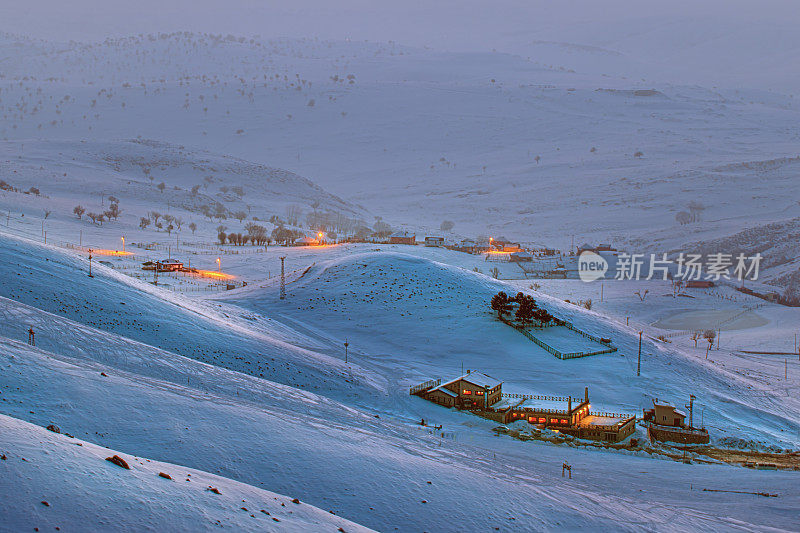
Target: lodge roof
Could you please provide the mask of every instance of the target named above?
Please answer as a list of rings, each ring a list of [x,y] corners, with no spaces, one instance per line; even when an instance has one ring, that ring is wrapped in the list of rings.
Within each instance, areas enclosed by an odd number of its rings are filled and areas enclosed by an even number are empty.
[[[478,386],[481,387],[485,387],[492,389],[502,384],[503,382],[481,372],[469,372],[444,384],[445,385],[451,384],[457,381],[463,380]]]
[[[458,394],[448,389],[447,389],[443,387],[445,386],[442,385],[430,390],[429,393],[436,392],[441,392],[449,396],[454,398],[458,397]]]

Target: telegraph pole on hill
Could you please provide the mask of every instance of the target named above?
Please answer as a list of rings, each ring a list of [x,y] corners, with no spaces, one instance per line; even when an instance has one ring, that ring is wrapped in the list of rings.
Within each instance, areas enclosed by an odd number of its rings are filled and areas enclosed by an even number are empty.
[[[280,299],[282,300],[286,298],[285,283],[285,274],[284,263],[286,256],[280,257],[281,263],[281,272],[280,295]]]

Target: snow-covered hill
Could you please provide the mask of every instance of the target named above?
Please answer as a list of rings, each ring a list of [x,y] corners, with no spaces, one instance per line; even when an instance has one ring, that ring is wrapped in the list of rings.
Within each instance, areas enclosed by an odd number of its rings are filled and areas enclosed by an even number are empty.
[[[194,469],[124,454],[82,440],[48,431],[41,427],[0,414],[0,458],[0,488],[4,494],[0,502],[1,529],[9,531],[32,530],[76,530],[109,531],[179,530],[208,531],[231,527],[238,531],[368,531],[363,527],[295,499]],[[124,468],[105,460],[120,455],[129,468]]]
[[[655,527],[669,517],[670,529],[689,530],[701,526],[721,531],[742,523],[751,528],[772,527],[791,530],[797,503],[791,496],[792,472],[757,472],[725,465],[687,465],[640,456],[524,442],[491,436],[492,422],[441,408],[406,394],[405,382],[421,375],[413,369],[424,356],[410,350],[406,370],[360,348],[366,337],[354,336],[353,357],[358,359],[338,381],[355,383],[354,395],[318,394],[205,363],[123,337],[116,332],[79,324],[36,308],[55,299],[37,279],[47,277],[47,267],[2,273],[27,279],[33,307],[2,299],[0,413],[43,426],[53,424],[76,438],[111,448],[128,457],[143,457],[206,472],[287,495],[376,529],[421,529],[458,530],[453,524],[471,523],[477,529],[509,528],[586,530],[611,527],[628,530]],[[162,314],[164,308],[135,295],[144,288],[115,285],[115,299],[143,314]],[[731,498],[724,493],[688,492],[685,476],[691,475],[694,488],[769,490],[781,494],[776,501]],[[416,269],[441,277],[440,286],[458,278],[458,271],[401,259],[398,264],[410,274]],[[96,287],[79,287],[83,272],[63,271],[62,284],[83,292],[100,291],[111,282],[103,271]],[[322,354],[334,346],[335,335],[327,343],[316,334],[318,373],[341,366]],[[300,338],[312,331],[323,332],[324,314],[295,325]],[[186,330],[185,343],[202,343],[220,335],[215,330]],[[39,245],[14,243],[17,249],[43,254],[44,265],[66,258],[47,254]],[[580,474],[567,484],[561,476],[560,465],[566,458]],[[377,395],[363,384],[379,380],[399,385]],[[444,425],[444,434],[417,425],[420,416]],[[611,493],[604,487],[621,472],[628,472],[627,481]],[[37,331],[37,348],[24,343],[28,323]],[[228,339],[230,350],[246,351],[247,340]],[[365,307],[380,321],[388,319],[381,307]],[[4,432],[0,434],[0,451],[14,448]],[[299,368],[301,353],[292,351],[289,367]],[[167,335],[152,333],[149,342],[165,343]],[[293,318],[288,306],[269,311]],[[199,303],[193,313],[203,315],[209,311]],[[387,279],[375,268],[375,282]],[[244,507],[258,498],[244,495]],[[481,367],[497,364],[484,358]],[[440,342],[440,350],[453,350]],[[297,293],[286,304],[297,302]],[[253,519],[243,510],[242,519]]]
[[[219,297],[289,324],[301,324],[309,314],[318,318],[303,331],[341,344],[345,333],[352,349],[357,351],[350,359],[359,363],[376,365],[385,375],[403,377],[396,388],[435,377],[448,378],[467,368],[487,371],[505,383],[509,392],[579,397],[584,387],[589,387],[593,405],[605,409],[637,413],[657,398],[679,398],[689,391],[701,398],[717,439],[747,434],[755,440],[782,442],[791,448],[800,444],[800,405],[761,385],[750,376],[735,373],[712,362],[698,360],[696,355],[646,341],[643,377],[636,378],[638,331],[572,305],[525,288],[551,313],[598,337],[612,337],[619,353],[566,361],[559,360],[495,318],[487,303],[500,289],[515,295],[515,285],[492,280],[486,276],[406,254],[371,252],[317,264],[299,279],[289,285],[287,302],[279,302],[274,284],[265,288],[252,287]]]

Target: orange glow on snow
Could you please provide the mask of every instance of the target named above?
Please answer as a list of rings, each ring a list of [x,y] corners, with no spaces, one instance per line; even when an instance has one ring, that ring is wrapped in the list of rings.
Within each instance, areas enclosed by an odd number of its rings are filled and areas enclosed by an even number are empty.
[[[197,274],[202,277],[221,280],[228,280],[236,278],[234,275],[224,273],[210,270],[202,270],[198,269]]]
[[[92,249],[91,252],[92,254],[106,256],[129,256],[133,255],[131,252],[114,250],[100,249]]]

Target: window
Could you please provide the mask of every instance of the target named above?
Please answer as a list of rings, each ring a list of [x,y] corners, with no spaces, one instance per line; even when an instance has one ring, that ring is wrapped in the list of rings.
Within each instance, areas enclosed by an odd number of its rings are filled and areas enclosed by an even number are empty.
[[[484,391],[476,391],[476,395],[483,395],[484,393]]]
[[[558,422],[558,419],[552,418],[551,420],[550,418],[550,423],[555,424],[559,423]]]
[[[464,389],[463,392],[464,395],[471,395],[472,391],[470,390]]]
[[[567,420],[565,419],[561,419],[561,424],[567,424]]]
[[[544,418],[540,418],[538,419],[539,423],[545,423],[546,421],[546,419]]]

